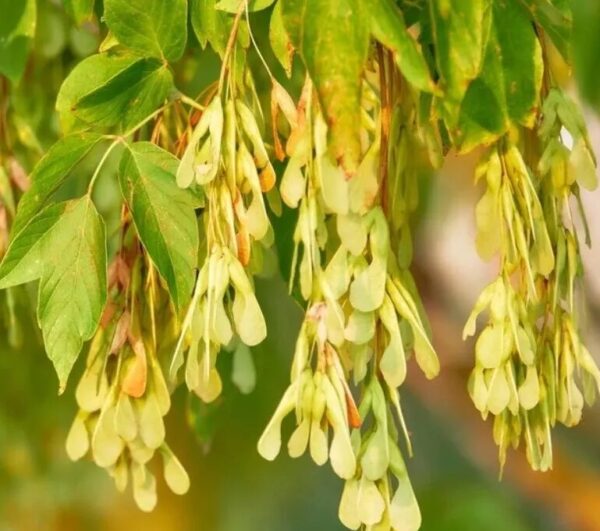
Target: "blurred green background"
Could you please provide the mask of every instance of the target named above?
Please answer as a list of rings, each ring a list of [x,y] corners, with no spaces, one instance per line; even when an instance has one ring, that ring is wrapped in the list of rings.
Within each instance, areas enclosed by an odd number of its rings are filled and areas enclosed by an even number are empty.
[[[191,401],[184,389],[177,390],[167,422],[168,441],[191,475],[192,489],[180,498],[161,485],[157,510],[145,515],[136,508],[129,493],[118,495],[111,480],[91,462],[69,462],[63,443],[76,409],[72,387],[60,398],[53,369],[43,351],[35,323],[25,305],[18,307],[24,345],[17,350],[9,348],[6,327],[0,328],[0,531],[53,530],[102,530],[295,531],[343,529],[336,515],[342,484],[327,467],[317,468],[307,456],[295,461],[283,454],[273,463],[264,462],[256,453],[256,441],[286,386],[295,337],[300,324],[301,310],[288,296],[284,282],[279,276],[259,279],[256,285],[269,329],[268,339],[254,351],[258,377],[254,392],[244,396],[230,383],[231,355],[219,357],[226,388],[217,403],[207,406]],[[442,359],[442,376],[427,383],[418,371],[412,371],[402,394],[416,456],[407,464],[422,510],[424,531],[600,531],[600,408],[586,409],[583,423],[574,430],[558,429],[555,438],[555,470],[547,474],[531,473],[521,452],[512,452],[501,482],[490,424],[480,420],[466,393],[466,382],[472,361],[472,344],[460,341],[462,326],[480,289],[494,276],[494,265],[480,263],[474,248],[474,205],[480,192],[472,185],[472,170],[476,155],[460,159],[450,155],[440,174],[424,177],[422,206],[417,225],[415,274],[432,322],[435,344]],[[22,82],[12,91],[4,81],[0,83],[2,101],[10,101],[20,161],[28,170],[59,132],[55,114],[49,112],[61,81],[78,60],[96,50],[102,37],[93,23],[76,29],[57,1],[38,0],[38,24],[33,52]],[[600,154],[600,129],[593,106],[600,105],[598,58],[600,54],[600,1],[576,1],[575,65],[581,93],[592,106],[586,112],[596,150]],[[585,251],[586,272],[584,323],[591,352],[600,355],[600,254],[600,245]],[[186,83],[201,85],[197,72],[208,78],[217,64],[210,57],[200,65],[194,58],[181,71]],[[585,197],[594,242],[600,242],[600,192]],[[97,200],[109,206],[114,192],[109,167]],[[258,21],[256,30],[259,41],[266,41]]]

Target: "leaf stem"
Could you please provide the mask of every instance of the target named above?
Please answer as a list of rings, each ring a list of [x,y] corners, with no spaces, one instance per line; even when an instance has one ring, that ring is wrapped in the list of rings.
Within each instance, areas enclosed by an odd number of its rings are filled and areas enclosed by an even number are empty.
[[[391,117],[391,101],[390,86],[389,84],[392,74],[391,70],[386,72],[386,61],[385,50],[381,44],[377,44],[377,51],[379,71],[381,102],[380,123],[381,134],[380,155],[380,165],[381,206],[387,218],[389,214],[388,201],[388,175],[389,153],[389,140]]]
[[[197,102],[196,100],[182,93],[179,94],[179,99],[184,103],[198,110],[203,111],[204,111],[206,107]]]
[[[94,185],[99,175],[101,170],[113,149],[121,142],[121,137],[115,139],[107,149],[104,154],[95,170],[93,175],[88,186],[87,194],[91,195]]]
[[[259,48],[254,36],[251,26],[250,21],[248,2],[247,0],[244,0],[245,9],[245,13],[248,26],[248,32],[252,43],[257,53],[269,76],[271,81],[274,82],[275,80],[274,76]]]
[[[91,195],[93,188],[102,168],[106,162],[106,161],[113,150],[118,144],[123,143],[125,139],[133,134],[147,123],[153,119],[173,103],[172,101],[171,101],[157,109],[137,124],[121,135],[105,135],[105,138],[110,139],[114,139],[103,155],[96,168],[88,186],[87,194]]]
[[[137,124],[131,128],[123,134],[117,138],[122,141],[127,137],[130,136],[147,123],[153,119],[171,105],[173,104],[173,101],[170,101],[159,108],[145,118]]]
[[[218,94],[222,93],[225,77],[229,69],[228,64],[229,59],[235,44],[236,39],[241,18],[245,10],[247,0],[242,0],[239,8],[234,20],[233,25],[224,54],[222,62],[222,66],[219,78],[218,89]]]

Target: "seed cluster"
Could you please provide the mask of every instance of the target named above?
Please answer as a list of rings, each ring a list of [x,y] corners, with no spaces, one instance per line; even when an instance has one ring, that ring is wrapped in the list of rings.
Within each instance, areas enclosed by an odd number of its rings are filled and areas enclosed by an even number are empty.
[[[524,440],[529,461],[534,469],[546,470],[552,467],[551,428],[558,422],[571,427],[580,421],[585,398],[591,404],[600,386],[600,371],[580,338],[575,300],[575,285],[583,273],[579,250],[579,240],[571,209],[571,197],[579,198],[579,187],[595,188],[595,166],[583,120],[574,104],[558,89],[551,89],[545,101],[537,133],[517,130],[490,149],[477,169],[477,178],[485,177],[486,190],[476,209],[478,250],[484,259],[499,254],[501,264],[498,278],[484,289],[465,328],[464,336],[474,334],[477,315],[488,309],[489,321],[478,337],[475,348],[476,365],[469,382],[469,391],[475,405],[485,419],[490,412],[494,417],[494,438],[499,447],[501,464],[505,462],[507,449]],[[564,138],[568,133],[574,141],[573,149],[566,148]],[[580,213],[585,225],[585,217],[579,201]]]
[[[165,441],[164,417],[171,407],[170,392],[164,377],[160,357],[173,348],[175,317],[167,294],[157,281],[157,274],[135,241],[130,248],[117,256],[110,271],[111,298],[103,316],[101,325],[91,344],[85,370],[76,389],[76,398],[79,409],[65,443],[70,459],[77,460],[90,453],[95,463],[106,470],[113,477],[118,490],[123,491],[131,477],[134,499],[141,510],[150,511],[156,504],[156,479],[147,467],[158,451],[162,459],[164,479],[171,490],[177,494],[184,494],[190,488],[188,475]],[[168,324],[158,343],[154,326],[157,321]]]
[[[218,352],[237,340],[238,345],[255,346],[266,337],[265,321],[255,296],[249,268],[261,269],[261,259],[274,238],[263,194],[268,194],[276,211],[279,197],[275,188],[275,173],[262,138],[256,115],[239,94],[244,87],[236,87],[234,83],[227,92],[225,104],[217,92],[205,110],[192,135],[181,162],[177,176],[180,187],[200,186],[205,202],[202,218],[206,240],[203,260],[196,282],[196,286],[171,367],[171,374],[174,378],[183,363],[184,350],[188,350],[185,365],[185,379],[187,386],[206,402],[216,399],[221,392],[222,383],[215,366]]]
[[[373,84],[365,83],[363,97],[364,156],[356,173],[350,180],[338,165],[331,161],[327,148],[327,127],[309,79],[305,85],[298,107],[298,126],[292,129],[286,148],[290,159],[281,181],[281,196],[288,206],[298,209],[291,288],[297,273],[300,293],[307,303],[306,315],[297,340],[290,384],[258,444],[258,450],[266,459],[274,459],[280,451],[282,421],[287,414],[294,412],[296,427],[288,442],[289,456],[298,457],[309,448],[312,459],[320,466],[329,459],[335,473],[346,481],[339,509],[340,520],[351,529],[376,526],[387,529],[417,529],[420,524],[420,513],[397,441],[400,428],[411,446],[400,405],[399,388],[406,378],[407,359],[414,350],[418,364],[429,379],[437,374],[439,366],[408,269],[410,262],[410,232],[408,221],[416,201],[414,180],[408,178],[407,136],[399,108],[394,114],[393,138],[399,142],[388,151],[387,136],[391,133],[382,129],[382,115],[376,76]],[[394,205],[393,215],[387,213],[384,199],[392,189]],[[388,179],[381,174],[382,162],[392,170]]]

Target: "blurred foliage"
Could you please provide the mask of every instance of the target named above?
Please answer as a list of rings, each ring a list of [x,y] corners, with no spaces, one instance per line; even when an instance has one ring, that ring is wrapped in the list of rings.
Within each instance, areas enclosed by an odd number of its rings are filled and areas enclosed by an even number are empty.
[[[583,0],[574,0],[573,5],[573,62],[580,91],[583,97],[600,113],[600,72],[597,66],[597,62],[600,55],[600,6],[598,2]]]

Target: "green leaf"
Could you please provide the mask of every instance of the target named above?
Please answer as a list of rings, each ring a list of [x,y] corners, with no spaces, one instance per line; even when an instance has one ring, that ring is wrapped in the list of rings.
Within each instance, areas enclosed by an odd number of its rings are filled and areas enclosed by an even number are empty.
[[[488,46],[488,53],[495,53],[495,57],[501,60],[508,116],[513,122],[528,126],[532,126],[538,111],[543,72],[543,61],[541,47],[527,11],[519,3],[513,2],[500,3],[496,2],[494,6],[494,25],[500,52],[495,47],[492,40]]]
[[[600,33],[598,29],[600,25],[600,3],[583,0],[574,0],[573,5],[574,22],[573,39],[573,59],[577,81],[582,95],[588,102],[595,106],[596,110],[600,110],[600,70],[597,63],[600,52]]]
[[[269,30],[269,40],[276,59],[280,62],[289,78],[290,77],[292,68],[292,61],[294,52],[294,48],[286,31],[284,25],[282,14],[281,2],[277,2],[273,10],[270,21]]]
[[[371,30],[374,38],[393,51],[395,60],[403,74],[412,85],[421,90],[430,92],[435,88],[431,79],[428,66],[416,42],[408,33],[402,12],[398,9],[392,0],[366,0],[371,19]]]
[[[89,20],[93,17],[94,11],[95,0],[63,0],[64,8],[79,26],[84,22]]]
[[[462,151],[467,151],[480,144],[491,142],[506,132],[511,123],[532,127],[538,113],[540,102],[540,94],[543,71],[542,51],[529,15],[526,9],[516,2],[494,2],[493,19],[483,67],[481,75],[470,84],[461,106],[458,128],[450,132]]]
[[[122,193],[132,213],[135,225],[141,240],[161,275],[166,281],[175,304],[180,308],[185,305],[193,289],[199,242],[196,218],[194,208],[195,200],[192,194],[178,187],[175,178],[179,162],[177,158],[151,143],[142,142],[131,145],[124,153],[120,167],[120,181]]]
[[[26,65],[28,52],[35,33],[36,21],[36,0],[0,0],[0,75],[5,75],[14,85],[20,80]]]
[[[215,5],[215,9],[225,11],[231,13],[238,13],[242,4],[242,2],[247,0],[221,0]],[[265,9],[273,4],[274,0],[248,0],[248,10],[252,12],[255,11],[259,11]]]
[[[554,0],[524,0],[537,24],[544,30],[563,57],[568,60],[570,57],[570,53],[572,33],[572,14],[570,8],[571,0],[567,4],[563,2],[557,2]],[[583,0],[585,4],[592,5],[594,4]],[[554,5],[558,3],[562,5]]]
[[[0,290],[13,286],[30,282],[39,278],[43,270],[43,255],[42,246],[44,239],[51,231],[59,220],[65,209],[67,203],[61,203],[50,206],[43,210],[30,221],[22,231],[12,238],[8,249],[0,266]]]
[[[441,80],[441,84],[445,94],[441,103],[444,111],[444,116],[449,127],[453,130],[458,120],[459,106],[471,81],[477,77],[483,63],[490,22],[491,0],[430,0],[430,15],[435,47],[435,54]]]
[[[369,17],[364,13],[362,0],[333,0],[326,2],[319,0],[282,0],[282,12],[284,24],[293,45],[300,53],[317,90],[322,108],[329,128],[329,148],[332,156],[339,161],[348,173],[354,173],[361,158],[360,128],[361,80],[369,46]]]
[[[12,242],[0,267],[0,289],[40,279],[37,313],[48,355],[54,364],[62,391],[83,344],[95,333],[106,299],[107,290],[106,267],[106,244],[104,224],[88,195],[83,198],[49,206],[25,227]]]
[[[225,13],[216,9],[216,0],[190,0],[190,12],[192,27],[198,40],[204,49],[208,43],[221,56],[224,54],[232,24],[232,18]]]
[[[157,59],[136,57],[126,54],[105,53],[92,56],[79,63],[65,80],[58,94],[56,107],[60,114],[64,129],[75,130],[87,127],[99,128],[118,126],[123,130],[133,127],[154,111],[165,99],[173,84],[172,75],[165,65]]]
[[[190,0],[190,11],[192,27],[197,38],[203,49],[209,44],[217,54],[223,57],[232,28],[234,18],[227,13],[216,8],[217,0]],[[237,37],[237,43],[240,48],[247,48],[250,42],[249,37],[248,28],[245,20],[241,20],[238,30]],[[239,58],[243,64],[243,59]]]
[[[12,234],[17,235],[32,219],[35,215],[46,207],[54,194],[66,180],[73,169],[102,139],[100,135],[92,133],[82,133],[68,136],[61,139],[52,146],[38,163],[31,174],[31,186],[22,197],[18,205],[17,215],[12,226]]]
[[[187,0],[104,0],[104,15],[107,25],[119,43],[140,54],[146,56],[151,55],[169,61],[176,61],[183,55],[187,39]]]

